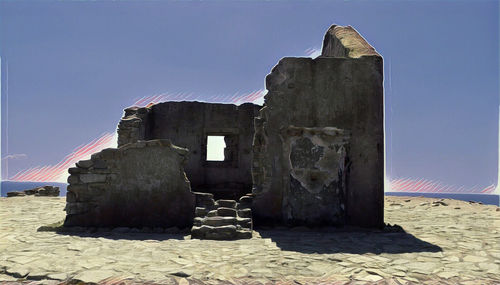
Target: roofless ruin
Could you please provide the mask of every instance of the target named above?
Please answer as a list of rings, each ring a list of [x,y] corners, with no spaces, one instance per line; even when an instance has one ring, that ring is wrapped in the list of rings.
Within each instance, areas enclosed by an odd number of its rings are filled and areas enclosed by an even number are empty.
[[[191,227],[192,238],[219,239],[251,238],[253,225],[326,226],[352,225],[366,227],[383,227],[384,143],[383,116],[383,59],[354,28],[332,25],[325,35],[321,56],[314,59],[291,57],[282,58],[266,78],[267,95],[263,106],[248,103],[240,105],[191,102],[166,102],[143,108],[133,107],[127,109],[118,126],[118,149],[109,149],[93,154],[90,160],[80,161],[69,172],[65,226],[106,227]],[[207,142],[211,136],[224,137],[224,161],[207,160]]]

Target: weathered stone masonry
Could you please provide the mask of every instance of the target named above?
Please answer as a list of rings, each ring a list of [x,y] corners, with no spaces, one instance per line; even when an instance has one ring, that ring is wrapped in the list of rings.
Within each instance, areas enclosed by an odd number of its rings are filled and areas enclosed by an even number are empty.
[[[327,31],[324,39],[322,55],[314,58],[282,58],[266,78],[267,95],[263,106],[248,103],[240,105],[187,102],[166,102],[142,108],[136,107],[128,108],[118,126],[118,149],[107,149],[93,155],[90,160],[77,162],[77,167],[70,169],[65,226],[127,226],[192,227],[192,237],[219,239],[251,237],[252,224],[274,224],[316,226],[332,226],[351,225],[369,227],[383,227],[384,143],[383,116],[383,58],[351,27],[334,26]],[[207,138],[211,135],[225,136],[224,161],[207,161]]]
[[[190,190],[190,186],[183,169],[188,154],[187,150],[173,145],[167,140],[152,140],[127,144],[116,149],[106,149],[92,155],[91,159],[78,162],[77,167],[69,169],[70,175],[68,179],[69,184],[68,188],[65,226],[115,227],[119,226],[132,227],[178,227],[183,228],[191,226],[194,217],[195,197]]]
[[[118,134],[119,145],[140,140],[163,139],[170,139],[174,145],[189,149],[189,157],[185,167],[185,171],[190,181],[193,191],[200,191],[214,194],[216,199],[236,199],[252,191],[251,163],[252,159],[252,143],[254,132],[253,120],[262,106],[248,103],[238,106],[231,104],[215,104],[196,102],[167,102],[154,105],[149,108],[141,108],[133,107],[125,110],[125,115],[119,123]],[[225,136],[225,161],[206,161],[207,138],[209,135]]]
[[[333,25],[326,34],[321,57],[315,58],[283,58],[266,78],[267,93],[264,106],[255,120],[253,175],[255,199],[253,205],[255,223],[283,223],[293,225],[329,224],[333,225],[346,224],[374,227],[380,227],[383,223],[384,143],[383,124],[383,66],[382,57],[352,28]],[[302,168],[300,176],[296,167]]]

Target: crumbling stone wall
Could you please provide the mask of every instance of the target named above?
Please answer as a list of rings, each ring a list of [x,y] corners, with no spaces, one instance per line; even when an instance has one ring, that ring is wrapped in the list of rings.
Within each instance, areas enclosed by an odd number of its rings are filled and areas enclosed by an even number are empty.
[[[150,109],[148,108],[131,107],[124,110],[125,113],[123,118],[119,122],[117,131],[118,135],[118,147],[119,147],[128,143],[132,143],[136,142],[140,140],[145,140],[148,135],[146,132],[146,127],[148,124]]]
[[[167,102],[154,105],[148,108],[141,108],[133,107],[125,110],[125,115],[119,125],[119,145],[142,139],[148,140],[155,139],[170,139],[174,144],[188,149],[190,153],[185,169],[194,191],[213,193],[217,199],[237,199],[243,195],[251,192],[252,184],[251,166],[252,156],[252,145],[254,129],[253,122],[261,106],[249,103],[238,106],[231,104],[216,104],[196,102]],[[206,161],[207,135],[225,136],[225,161]]]
[[[378,227],[383,225],[384,144],[383,121],[383,58],[351,27],[332,26],[326,33],[321,57],[315,58],[282,58],[266,78],[267,93],[264,106],[255,120],[254,154],[252,167],[254,186],[253,214],[256,224],[268,222],[296,225],[309,225],[318,221],[323,224],[348,224],[360,226]],[[327,172],[321,168],[327,166]]]
[[[79,161],[74,168],[69,169],[67,198],[65,226],[115,227],[119,226],[134,227],[175,227],[183,228],[192,226],[195,204],[195,196],[190,190],[190,185],[183,168],[188,158],[188,150],[175,146],[168,140],[150,140],[126,144],[116,149],[106,149],[92,155],[90,160]]]

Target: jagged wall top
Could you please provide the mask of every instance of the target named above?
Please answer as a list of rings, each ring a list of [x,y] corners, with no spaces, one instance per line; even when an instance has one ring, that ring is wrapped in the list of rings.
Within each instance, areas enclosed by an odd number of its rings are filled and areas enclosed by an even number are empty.
[[[324,38],[321,56],[330,57],[335,57],[358,58],[362,56],[380,56],[377,52],[355,29],[350,26],[345,27],[336,25],[332,25],[326,33]]]

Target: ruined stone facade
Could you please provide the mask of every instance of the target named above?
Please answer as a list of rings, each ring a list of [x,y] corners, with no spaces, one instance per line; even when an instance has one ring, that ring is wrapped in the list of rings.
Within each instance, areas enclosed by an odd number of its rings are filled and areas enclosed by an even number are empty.
[[[283,223],[293,225],[327,224],[336,225],[345,223],[358,226],[379,227],[383,225],[384,147],[383,112],[383,58],[351,27],[331,26],[325,37],[321,56],[317,58],[283,58],[266,78],[266,86],[268,93],[255,125],[253,174],[255,199],[253,206],[255,222]],[[302,162],[296,157],[303,157]]]
[[[252,186],[251,164],[252,160],[252,143],[254,132],[253,121],[261,106],[249,103],[238,106],[231,104],[215,104],[196,102],[167,102],[154,105],[149,108],[139,108],[133,107],[125,110],[125,115],[119,124],[118,133],[118,147],[138,140],[169,139],[173,144],[189,150],[189,157],[185,166],[185,170],[190,181],[193,191],[205,192],[214,194],[216,199],[236,199],[251,192]],[[225,143],[224,156],[224,161],[207,161],[207,136],[224,136]]]
[[[128,108],[118,126],[118,149],[107,149],[93,155],[91,160],[79,162],[76,168],[69,169],[66,226],[176,226],[181,227],[192,226],[192,237],[222,239],[251,237],[252,224],[271,224],[317,226],[332,226],[351,225],[369,227],[381,227],[383,222],[384,146],[383,113],[383,58],[351,27],[332,26],[325,36],[322,53],[318,58],[282,58],[266,78],[267,95],[263,106],[248,103],[240,105],[187,102],[166,102],[142,108]],[[207,136],[225,136],[224,161],[207,161]]]

